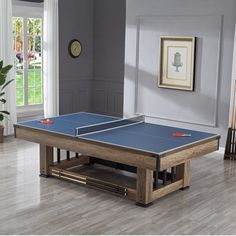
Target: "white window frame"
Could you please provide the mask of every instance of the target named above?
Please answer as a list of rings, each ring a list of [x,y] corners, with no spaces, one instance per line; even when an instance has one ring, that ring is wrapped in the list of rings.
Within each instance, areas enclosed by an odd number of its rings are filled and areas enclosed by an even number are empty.
[[[41,4],[35,4],[35,6],[31,6],[33,4],[27,5],[24,3],[15,1],[14,3],[13,1],[13,17],[21,17],[25,19],[29,18],[41,18],[42,20],[42,32],[41,36],[43,40],[43,5]],[[43,115],[43,103],[39,105],[31,105],[17,106],[17,117],[24,117],[38,115]],[[25,37],[27,37],[27,21],[25,20],[23,22],[24,39],[23,40],[25,43],[26,41]],[[22,63],[24,63],[24,77],[28,78],[28,72],[26,66],[27,60],[26,60]],[[24,51],[24,55],[27,51],[27,44],[23,43]],[[28,99],[26,89],[24,89],[25,93],[24,92],[25,95],[24,100]],[[25,88],[27,88],[28,81],[23,80],[26,84],[25,83]],[[43,76],[43,72],[42,75],[42,88],[44,83]],[[43,57],[43,49],[42,51],[42,59]],[[42,69],[43,67],[43,60],[42,62]],[[42,39],[42,43],[43,45],[43,41]]]

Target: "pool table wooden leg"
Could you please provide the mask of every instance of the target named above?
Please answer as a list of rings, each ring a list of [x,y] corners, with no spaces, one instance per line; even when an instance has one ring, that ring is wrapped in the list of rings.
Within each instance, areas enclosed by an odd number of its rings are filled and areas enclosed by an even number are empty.
[[[189,188],[190,184],[190,161],[186,161],[185,163],[181,164],[176,167],[176,179],[178,180],[183,179],[183,188],[182,186],[181,190],[185,190],[185,189]]]
[[[137,169],[137,173],[136,192],[136,205],[146,207],[152,204],[153,200],[153,171],[148,169],[138,168]]]
[[[49,168],[53,163],[53,147],[45,146],[47,145],[40,144],[40,176],[43,177],[49,177]]]

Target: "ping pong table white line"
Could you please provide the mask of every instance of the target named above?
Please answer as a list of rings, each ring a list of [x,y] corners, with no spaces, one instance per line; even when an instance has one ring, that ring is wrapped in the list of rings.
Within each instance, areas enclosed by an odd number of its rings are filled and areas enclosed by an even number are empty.
[[[82,136],[81,139],[98,143],[100,143],[113,146],[115,147],[119,147],[129,149],[136,151],[139,151],[147,153],[154,155],[161,156],[170,152],[190,146],[212,139],[220,137],[219,135],[215,135],[211,137],[210,137],[187,144],[182,145],[175,148],[169,149],[165,151],[161,152],[157,152],[149,150],[138,148],[133,147],[129,146],[121,145],[113,143],[111,143],[103,141],[95,140],[91,138],[87,138]],[[78,138],[80,138],[79,136]]]
[[[86,112],[82,111],[83,112],[78,112],[66,114],[52,117],[47,118],[47,117],[43,119],[48,119],[60,117],[68,116],[78,114],[85,113],[86,114],[90,114],[96,116],[101,116],[105,117],[116,118],[117,120],[117,117],[112,116],[108,115],[94,113],[90,112]],[[120,119],[121,119],[123,118],[118,118]]]
[[[67,116],[72,115],[83,113],[87,113],[85,112],[77,112],[75,113],[67,114],[56,116],[48,117],[37,119],[29,120],[16,123],[17,124],[23,124],[29,122],[38,121],[48,119],[53,119],[54,118]]]
[[[106,117],[116,118],[117,120],[117,118],[122,119],[123,119],[123,118],[112,116],[111,115],[99,114],[91,112],[79,112],[81,113],[85,113],[95,115]]]
[[[75,136],[77,137],[80,138],[78,137],[83,137],[83,136],[92,134],[104,132],[116,129],[130,126],[138,124],[144,123],[144,121],[138,121],[140,122],[136,122],[131,124],[123,125],[115,127],[110,128],[97,131],[90,132]]]
[[[196,144],[212,139],[216,138],[220,138],[220,135],[213,135],[213,136],[203,139],[190,143],[186,144],[176,148],[170,149],[168,151],[160,152],[159,155],[162,155],[166,153],[174,151],[180,148],[182,148]]]
[[[17,122],[16,125],[19,124],[23,124],[29,122],[38,121],[47,119],[51,119],[63,117],[72,115],[84,113],[86,114],[90,114],[96,116],[111,117],[109,118],[123,119],[121,118],[120,118],[112,116],[99,114],[88,112],[76,112],[74,113],[66,114],[57,116],[47,117],[39,119],[35,119],[19,122]]]
[[[77,112],[69,114],[62,115],[58,116],[54,116],[42,118],[38,119],[28,120],[20,122],[17,122],[16,125],[19,124],[23,124],[28,122],[37,121],[49,119],[53,119],[54,118],[66,116],[78,114],[83,113],[87,113],[82,111],[81,112]]]
[[[76,138],[76,137],[77,136],[73,135],[66,133],[55,131],[47,129],[40,128],[36,127],[31,127],[33,126],[26,125],[19,123],[15,124],[14,126],[24,127],[33,129],[42,131],[51,133],[56,134],[58,134],[71,137]],[[37,121],[39,120],[34,120]],[[32,121],[34,121],[33,119]],[[46,123],[45,125],[47,125]]]
[[[94,116],[98,116],[107,117],[118,119],[123,119],[121,118],[115,117],[113,116],[100,114],[89,112],[75,112],[77,113],[73,113],[61,115],[49,118],[45,118],[43,119],[48,119],[55,118],[60,117],[58,118],[72,115],[84,113],[85,114],[89,114]]]

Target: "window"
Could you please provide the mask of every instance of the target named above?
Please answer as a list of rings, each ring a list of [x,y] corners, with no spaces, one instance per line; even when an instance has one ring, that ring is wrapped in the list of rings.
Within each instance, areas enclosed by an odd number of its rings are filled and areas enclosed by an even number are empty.
[[[38,17],[17,16],[13,18],[13,28],[14,50],[15,56],[16,90],[16,101],[17,107],[33,107],[42,106],[43,100],[43,88],[42,65],[42,18]]]

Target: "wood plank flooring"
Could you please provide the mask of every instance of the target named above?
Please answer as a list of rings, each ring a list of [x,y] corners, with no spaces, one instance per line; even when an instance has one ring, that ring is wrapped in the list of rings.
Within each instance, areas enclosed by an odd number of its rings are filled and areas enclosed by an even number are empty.
[[[189,190],[176,192],[154,202],[154,205],[146,209],[136,206],[132,201],[97,190],[90,189],[82,186],[66,182],[53,178],[44,179],[38,177],[39,159],[38,146],[33,144],[12,138],[8,138],[4,144],[0,144],[0,234],[236,234],[236,161],[223,161],[223,153],[217,152],[200,159],[191,162],[191,186]]]

